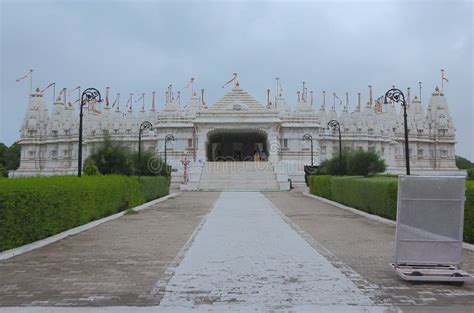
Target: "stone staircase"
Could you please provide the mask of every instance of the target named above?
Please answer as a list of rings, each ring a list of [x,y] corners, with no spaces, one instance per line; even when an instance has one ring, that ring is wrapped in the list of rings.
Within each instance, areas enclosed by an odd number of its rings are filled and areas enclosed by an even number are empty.
[[[198,190],[209,191],[274,191],[287,190],[284,185],[282,189],[274,170],[271,162],[207,162],[203,168],[198,186]]]

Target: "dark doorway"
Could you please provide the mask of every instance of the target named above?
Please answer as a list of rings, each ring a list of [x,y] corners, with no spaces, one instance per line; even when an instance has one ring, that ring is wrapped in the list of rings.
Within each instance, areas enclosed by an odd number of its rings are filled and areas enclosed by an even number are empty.
[[[217,131],[209,135],[207,146],[207,157],[208,161],[253,161],[256,153],[257,153],[261,161],[265,161],[268,159],[267,138],[265,133],[257,131],[229,131]]]

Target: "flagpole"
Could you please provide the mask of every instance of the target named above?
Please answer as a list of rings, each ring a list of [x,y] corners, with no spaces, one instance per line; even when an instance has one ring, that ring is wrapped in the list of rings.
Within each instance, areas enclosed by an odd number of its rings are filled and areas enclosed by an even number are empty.
[[[422,83],[423,82],[419,81],[419,100],[421,103],[422,88]]]
[[[55,83],[53,83],[53,104],[54,104],[56,100],[55,93]]]
[[[28,97],[31,97],[32,93],[32,81],[33,69],[30,69],[30,96]]]
[[[443,94],[444,90],[444,79],[445,81],[444,74],[444,69],[441,69],[441,91]]]

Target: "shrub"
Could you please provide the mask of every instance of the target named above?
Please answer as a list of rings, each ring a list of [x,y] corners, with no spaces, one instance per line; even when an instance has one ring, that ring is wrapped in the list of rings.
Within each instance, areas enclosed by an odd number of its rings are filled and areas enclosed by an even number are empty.
[[[121,143],[112,141],[109,136],[105,136],[103,141],[100,145],[98,149],[95,149],[89,157],[94,161],[100,173],[105,174],[103,175],[116,174],[126,175],[128,176],[134,174],[134,166],[132,158],[130,157],[131,153],[129,149],[123,146]]]
[[[456,166],[458,169],[470,169],[468,168],[474,167],[474,163],[473,163],[467,159],[460,156],[455,156],[455,160]]]
[[[320,175],[318,176],[311,176],[310,179],[310,193],[329,199],[332,199],[331,192],[331,181],[333,178],[333,176],[327,175]]]
[[[166,167],[164,161],[160,157],[153,153],[148,151],[142,151],[141,156],[141,165],[139,169],[138,159],[138,152],[132,153],[132,158],[136,174],[139,174],[139,170],[140,170],[141,170],[140,175],[145,176],[169,176],[169,172],[166,172]]]
[[[73,176],[38,177],[7,179],[0,180],[0,251],[16,247],[56,234],[63,231],[141,204],[145,201],[165,194],[169,191],[167,178],[155,177],[143,180],[136,177],[112,176],[85,176],[81,178]]]
[[[352,150],[344,149],[342,156],[343,175],[362,176],[374,175],[385,171],[386,167],[385,162],[377,153],[360,149]],[[318,174],[335,175],[340,175],[340,164],[339,157],[338,155],[321,163],[318,170]]]
[[[472,167],[468,169],[467,172],[467,179],[470,180],[474,180],[474,167]]]
[[[384,172],[386,168],[385,162],[377,153],[369,151],[363,151],[362,149],[358,149],[349,153],[347,160],[347,171],[349,175],[364,176],[366,177],[378,173]]]
[[[8,171],[5,167],[4,165],[0,164],[0,178],[4,178],[8,177]]]
[[[474,243],[474,181],[468,181],[466,184],[466,199],[464,215],[464,242]]]
[[[89,176],[96,176],[101,174],[98,169],[93,159],[89,157],[89,158],[86,159],[84,166],[84,173]]]

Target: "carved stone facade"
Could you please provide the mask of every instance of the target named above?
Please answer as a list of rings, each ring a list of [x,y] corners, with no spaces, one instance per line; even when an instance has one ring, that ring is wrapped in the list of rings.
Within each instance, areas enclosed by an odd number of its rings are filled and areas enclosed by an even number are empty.
[[[303,166],[311,163],[310,141],[301,140],[306,133],[313,137],[313,156],[315,165],[338,153],[338,135],[327,128],[328,120],[335,119],[340,122],[343,146],[376,151],[385,159],[389,173],[403,173],[405,167],[403,115],[393,104],[382,105],[371,100],[362,108],[359,100],[353,112],[349,112],[346,102],[339,114],[333,104],[329,109],[324,101],[317,110],[310,100],[301,94],[293,110],[287,103],[280,87],[274,101],[264,106],[241,88],[237,81],[233,88],[214,105],[209,107],[194,93],[183,109],[177,100],[170,96],[161,110],[157,112],[154,107],[146,112],[143,106],[136,115],[130,105],[124,114],[118,105],[114,108],[105,106],[100,110],[91,110],[84,115],[84,160],[101,141],[105,133],[133,149],[138,149],[138,125],[147,119],[155,128],[142,134],[142,149],[152,151],[163,157],[166,134],[173,134],[175,141],[168,142],[167,157],[170,164],[179,172],[185,155],[195,164],[202,164],[211,158],[210,154],[218,152],[219,142],[210,147],[212,134],[246,134],[247,141],[254,133],[259,139],[254,144],[256,149],[265,151],[268,155],[268,161],[283,171],[295,182],[302,182]],[[21,166],[12,174],[16,176],[73,174],[77,173],[79,113],[70,105],[66,105],[58,98],[50,113],[41,93],[38,89],[30,98],[25,117],[21,129]],[[452,172],[458,170],[455,166],[455,130],[444,95],[436,88],[432,94],[425,109],[417,97],[409,103],[408,120],[411,168],[413,172]]]

